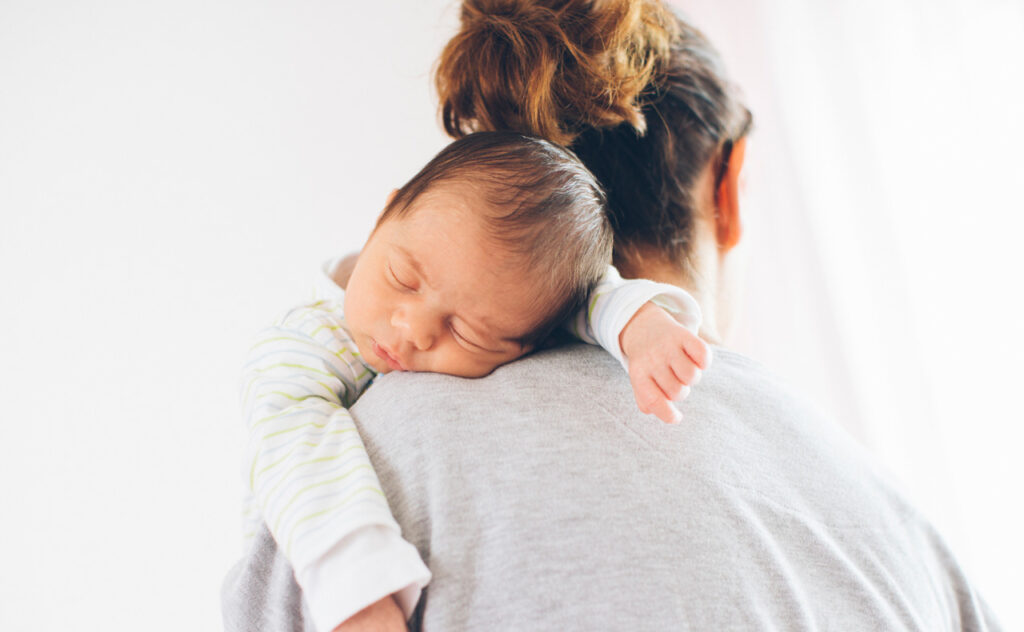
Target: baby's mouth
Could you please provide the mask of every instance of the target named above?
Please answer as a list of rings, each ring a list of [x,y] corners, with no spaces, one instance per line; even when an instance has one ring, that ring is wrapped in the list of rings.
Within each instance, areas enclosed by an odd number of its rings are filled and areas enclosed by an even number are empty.
[[[387,349],[375,341],[373,341],[373,350],[376,355],[383,360],[384,360],[391,370],[398,371],[405,371],[406,369],[399,359]]]

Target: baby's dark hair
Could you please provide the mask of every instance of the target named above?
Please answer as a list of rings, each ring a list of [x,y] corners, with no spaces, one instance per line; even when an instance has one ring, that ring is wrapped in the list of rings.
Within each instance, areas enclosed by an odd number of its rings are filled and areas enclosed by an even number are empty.
[[[525,346],[535,347],[543,343],[558,326],[585,305],[587,296],[604,274],[611,260],[613,234],[606,213],[606,197],[596,179],[572,152],[551,142],[513,132],[474,132],[449,144],[396,193],[378,220],[378,226],[390,219],[400,218],[413,210],[414,202],[441,185],[463,187],[474,202],[485,233],[502,249],[496,255],[508,254],[525,263],[523,274],[537,280],[538,290],[534,293],[536,310],[541,316],[528,333],[517,341]]]

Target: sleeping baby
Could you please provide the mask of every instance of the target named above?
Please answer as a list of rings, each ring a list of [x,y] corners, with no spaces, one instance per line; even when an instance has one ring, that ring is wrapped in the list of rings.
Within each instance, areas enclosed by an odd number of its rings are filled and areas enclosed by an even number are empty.
[[[414,547],[403,540],[348,410],[377,374],[395,371],[428,371],[470,378],[483,376],[545,344],[556,331],[568,331],[581,340],[604,347],[627,368],[640,409],[673,424],[681,418],[672,401],[684,397],[708,363],[709,349],[696,334],[701,315],[695,300],[678,287],[642,280],[622,280],[610,265],[612,236],[600,185],[571,152],[548,142],[509,132],[482,132],[454,141],[389,198],[343,289],[331,282],[319,300],[296,307],[256,338],[244,370],[243,408],[249,434],[245,461],[247,530],[251,533],[265,524],[294,569],[318,630],[329,630],[371,603],[392,594],[408,617],[430,576]]]

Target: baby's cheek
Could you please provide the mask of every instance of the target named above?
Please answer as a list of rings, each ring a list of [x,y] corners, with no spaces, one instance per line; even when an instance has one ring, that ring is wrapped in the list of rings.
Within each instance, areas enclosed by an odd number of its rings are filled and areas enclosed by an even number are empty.
[[[479,378],[490,374],[498,367],[505,363],[491,358],[482,357],[477,354],[460,357],[450,373],[459,376],[469,378]]]
[[[438,361],[437,368],[429,369],[434,372],[443,373],[468,378],[476,378],[485,377],[501,366],[514,361],[525,355],[529,350],[518,351],[501,354],[472,352],[460,347],[448,349],[443,360]]]
[[[497,358],[489,358],[482,362],[480,367],[482,372],[478,377],[482,377],[491,373],[496,369],[503,365],[508,364],[517,360],[526,354],[525,351]]]
[[[468,378],[478,378],[486,376],[493,372],[499,365],[492,362],[485,362],[475,361],[473,362],[464,362],[460,368],[458,375]]]

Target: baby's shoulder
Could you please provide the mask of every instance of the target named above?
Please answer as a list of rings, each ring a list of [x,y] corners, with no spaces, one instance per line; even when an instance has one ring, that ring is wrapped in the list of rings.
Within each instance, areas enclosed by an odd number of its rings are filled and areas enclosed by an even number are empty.
[[[342,338],[348,338],[348,331],[345,321],[343,300],[336,298],[327,298],[310,301],[291,307],[276,319],[262,334],[267,335],[276,332],[287,332],[304,336],[325,343]]]

